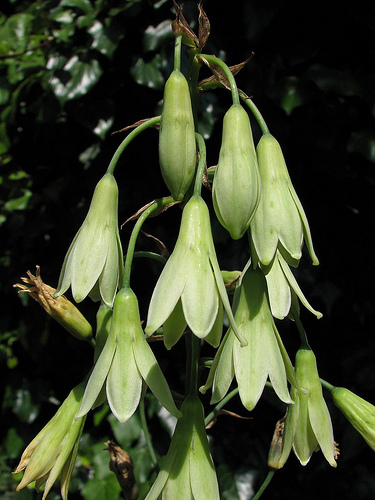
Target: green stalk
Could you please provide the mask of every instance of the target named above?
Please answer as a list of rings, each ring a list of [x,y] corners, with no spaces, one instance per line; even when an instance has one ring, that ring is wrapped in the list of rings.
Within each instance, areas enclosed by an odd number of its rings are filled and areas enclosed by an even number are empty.
[[[114,170],[121,155],[130,142],[142,132],[148,128],[156,125],[160,123],[160,115],[150,119],[142,123],[133,130],[129,134],[122,142],[119,146],[114,154],[108,167],[107,172],[113,175]]]
[[[252,498],[252,500],[258,500],[264,492],[267,487],[271,481],[274,475],[275,471],[270,469],[263,483],[257,492]]]
[[[206,164],[206,151],[205,142],[203,138],[200,134],[196,133],[195,135],[198,146],[199,152],[199,161],[197,169],[194,187],[194,196],[200,196],[201,194],[202,181]]]
[[[262,132],[262,134],[265,134],[270,133],[267,125],[262,115],[257,107],[254,103],[252,99],[247,96],[241,89],[240,91],[240,95],[243,101],[248,107],[255,118]]]
[[[198,391],[199,369],[200,342],[199,338],[191,332],[190,332],[185,335],[186,341],[186,348],[187,352],[186,361],[186,385],[185,389],[186,395],[196,395]]]
[[[174,201],[172,197],[165,197],[157,200],[148,207],[139,217],[134,227],[129,240],[127,253],[125,258],[124,273],[123,288],[130,288],[130,281],[131,271],[135,248],[136,242],[141,228],[146,219],[158,208],[162,208]]]
[[[303,326],[299,316],[296,310],[292,307],[291,306],[290,312],[294,320],[298,330],[300,336],[301,342],[301,348],[310,350],[311,349],[309,345],[306,332]]]
[[[181,51],[182,39],[182,35],[178,35],[175,39],[174,56],[174,70],[180,71],[181,65]]]
[[[323,379],[320,378],[321,385],[330,392],[332,392],[335,388],[335,386],[334,386],[328,382]]]
[[[217,66],[224,72],[229,84],[232,96],[233,104],[239,104],[240,102],[239,95],[236,82],[233,74],[228,66],[220,59],[215,56],[204,54],[200,56],[209,63]]]
[[[196,56],[200,54],[201,50],[197,48],[189,50],[189,62],[188,81],[190,92],[193,113],[195,128],[197,131],[198,127],[198,108],[200,96],[200,92],[198,88],[198,84],[199,72],[201,67],[201,63]]]
[[[149,452],[153,466],[155,469],[159,470],[159,466],[158,461],[152,442],[148,428],[145,410],[145,406],[144,399],[142,399],[139,405],[139,409],[142,429],[145,437],[146,442]]]
[[[238,394],[239,390],[238,387],[237,387],[224,397],[215,407],[207,416],[205,419],[205,425],[206,427],[213,421],[217,414],[234,396]]]
[[[158,261],[159,262],[163,264],[165,264],[167,260],[166,258],[159,254],[154,252],[144,251],[136,251],[138,252],[134,252],[134,258],[147,258]]]

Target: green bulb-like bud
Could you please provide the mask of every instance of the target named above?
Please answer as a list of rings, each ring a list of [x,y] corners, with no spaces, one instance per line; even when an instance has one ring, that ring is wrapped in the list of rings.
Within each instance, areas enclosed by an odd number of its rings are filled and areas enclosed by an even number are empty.
[[[247,229],[258,205],[260,194],[260,181],[256,153],[248,114],[240,104],[233,104],[225,114],[223,122],[222,142],[216,171],[213,184],[213,202],[216,215],[221,224],[227,229],[233,239],[240,239]]]
[[[178,70],[173,70],[165,85],[164,94],[163,111],[161,116],[159,140],[159,158],[162,176],[174,199],[177,200],[182,200],[188,189],[194,177],[196,161],[196,147],[194,121],[188,84],[183,74]]]

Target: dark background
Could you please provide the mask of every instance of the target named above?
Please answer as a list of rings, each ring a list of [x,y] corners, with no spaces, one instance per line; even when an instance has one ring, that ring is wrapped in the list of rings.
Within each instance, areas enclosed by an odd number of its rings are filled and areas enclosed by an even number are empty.
[[[91,349],[68,335],[31,300],[20,300],[12,285],[38,264],[45,282],[56,287],[64,254],[86,214],[94,187],[124,136],[110,133],[159,112],[163,85],[172,68],[173,40],[165,22],[174,18],[171,2],[135,1],[2,1],[0,8],[0,101],[1,107],[0,144],[0,377],[2,390],[0,481],[1,498],[34,498],[31,490],[14,495],[15,479],[10,476],[24,447],[56,411],[56,406],[91,368]],[[230,66],[246,59],[254,52],[252,59],[236,78],[239,87],[253,98],[283,149],[290,174],[308,217],[320,266],[314,268],[306,255],[297,272],[298,281],[313,306],[325,315],[320,321],[302,309],[301,316],[317,358],[320,375],[333,384],[347,387],[375,403],[374,338],[374,296],[373,221],[375,141],[375,5],[369,1],[326,1],[233,0],[219,6],[215,0],[202,3],[211,23],[211,36],[204,51],[223,57]],[[334,471],[318,452],[304,469],[292,455],[264,494],[263,499],[373,498],[375,494],[374,455],[327,397],[341,454]],[[234,399],[227,408],[251,419],[241,420],[222,415],[210,433],[224,499],[251,498],[251,490],[240,498],[234,483],[256,491],[267,473],[267,454],[275,423],[283,414],[283,406],[268,394],[250,415]],[[168,194],[161,180],[157,156],[157,132],[149,129],[132,143],[120,159],[116,172],[120,190],[120,222],[151,200]],[[107,457],[102,450],[105,438],[123,436],[122,445],[134,447],[134,455],[141,456],[141,443],[122,435],[116,423],[104,413],[102,420],[89,416],[80,457],[85,473],[77,472],[73,481],[71,498],[119,498],[106,469]],[[202,95],[201,131],[207,136],[208,165],[216,165],[221,136],[221,118],[230,104],[230,94],[222,89]],[[226,269],[241,269],[249,254],[246,239],[233,243],[213,219],[213,227],[220,263]],[[134,265],[132,285],[139,298],[143,318],[161,266],[138,259]],[[174,390],[183,391],[184,345],[180,342],[171,353],[156,345],[155,351]],[[159,237],[172,251],[181,214],[178,207],[145,224],[145,231]],[[292,358],[298,346],[297,332],[287,320],[277,325]],[[155,413],[150,420],[158,452],[165,453],[168,441],[160,431],[160,422]],[[184,14],[195,30],[197,17],[196,1],[185,1]],[[79,307],[94,324],[96,306],[85,300]],[[137,249],[156,250],[153,242],[141,235]],[[130,222],[120,233],[125,247],[132,226]],[[145,466],[142,479],[147,487],[150,469]],[[255,142],[261,134],[254,120]],[[90,479],[96,490],[83,486]],[[201,77],[210,76],[205,68]]]

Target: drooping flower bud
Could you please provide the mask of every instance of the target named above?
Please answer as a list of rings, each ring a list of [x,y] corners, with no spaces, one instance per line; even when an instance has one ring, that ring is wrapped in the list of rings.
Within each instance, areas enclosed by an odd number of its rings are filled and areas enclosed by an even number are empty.
[[[213,183],[213,202],[216,215],[221,224],[227,229],[233,239],[240,239],[247,229],[258,205],[260,194],[260,180],[254,143],[248,114],[240,104],[233,104],[224,116],[221,148]]]
[[[92,339],[92,328],[90,324],[74,304],[62,295],[56,298],[54,296],[56,290],[43,282],[40,273],[40,267],[36,265],[36,273],[35,277],[30,271],[27,272],[28,278],[21,278],[25,284],[16,284],[13,286],[20,289],[18,293],[27,293],[42,306],[45,311],[62,326],[77,339],[89,341]]]
[[[87,414],[89,410],[98,405],[105,387],[107,399],[112,412],[120,422],[126,422],[136,410],[143,395],[144,383],[148,386],[162,405],[175,416],[179,417],[180,413],[175,404],[166,380],[148,343],[145,338],[141,325],[137,297],[130,288],[121,288],[116,297],[112,317],[107,317],[107,326],[102,324],[103,329],[109,327],[109,334],[91,373],[82,399],[82,403],[75,418],[79,418]],[[105,331],[101,332],[105,337]]]
[[[196,145],[194,123],[193,115],[188,84],[183,74],[178,70],[174,70],[169,77],[165,85],[163,107],[160,124],[159,145],[159,161],[163,178],[172,195],[175,200],[182,200],[188,189],[194,177],[196,161]]]
[[[346,388],[340,387],[335,387],[332,392],[333,401],[353,426],[362,436],[370,447],[375,451],[375,406],[355,394]]]
[[[160,472],[145,500],[174,499],[181,498],[192,500],[218,500],[220,496],[215,469],[211,456],[204,423],[203,407],[198,397],[190,394],[184,401],[181,407],[182,415],[177,424],[168,452],[163,461]]]
[[[256,150],[262,186],[262,193],[259,205],[250,224],[252,241],[261,264],[268,265],[273,259],[278,248],[286,260],[290,263],[300,260],[303,241],[305,239],[313,264],[317,266],[319,262],[314,252],[309,225],[304,210],[291,182],[282,151],[278,142],[271,134],[267,133],[262,136]]]
[[[46,482],[42,499],[46,498],[51,488],[61,473],[61,492],[63,500],[67,500],[69,486],[81,436],[86,418],[77,420],[73,417],[81,404],[84,388],[83,382],[72,390],[53,417],[35,437],[23,452],[20,462],[14,473],[18,473],[26,469],[22,479],[17,488],[17,492],[34,481],[37,491]]]
[[[74,301],[79,302],[89,295],[95,301],[102,299],[108,306],[112,307],[118,286],[122,282],[123,268],[123,256],[118,227],[118,187],[113,175],[106,173],[98,183],[95,189],[88,213],[81,227],[72,242],[67,252],[60,275],[58,287],[54,297],[62,296],[71,285]]]
[[[282,451],[276,458],[272,449],[272,466],[277,469],[283,467],[292,449],[302,465],[307,465],[314,451],[321,449],[324,456],[331,466],[336,467],[334,442],[332,425],[330,415],[322,393],[322,388],[318,373],[315,355],[311,349],[302,348],[296,353],[295,367],[297,380],[301,388],[305,390],[305,394],[294,387],[291,388],[291,396],[295,404],[289,406],[282,438],[283,442]]]

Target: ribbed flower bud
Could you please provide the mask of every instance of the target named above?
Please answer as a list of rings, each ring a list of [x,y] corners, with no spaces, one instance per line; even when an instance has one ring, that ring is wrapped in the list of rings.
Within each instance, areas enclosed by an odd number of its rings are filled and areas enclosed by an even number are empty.
[[[375,451],[375,406],[355,394],[346,388],[337,387],[332,390],[333,401],[353,426],[362,436],[370,447]]]
[[[188,84],[183,74],[178,70],[174,70],[171,74],[166,83],[164,91],[163,111],[161,116],[159,140],[159,161],[163,178],[172,195],[175,200],[182,200],[190,185],[194,177],[196,161],[196,147],[194,121]]]
[[[249,117],[247,113],[240,104],[233,104],[224,116],[221,148],[213,183],[213,202],[216,215],[221,224],[227,229],[234,240],[242,237],[249,225],[259,201],[260,191],[260,180],[255,149],[252,134]]]

